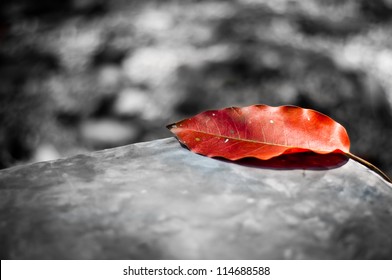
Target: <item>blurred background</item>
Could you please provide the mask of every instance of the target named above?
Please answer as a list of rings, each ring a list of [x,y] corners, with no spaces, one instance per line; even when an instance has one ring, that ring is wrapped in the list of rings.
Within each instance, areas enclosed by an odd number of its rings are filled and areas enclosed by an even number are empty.
[[[204,110],[232,106],[243,106],[259,103],[274,105],[292,104],[318,110],[330,116],[345,126],[351,138],[352,152],[370,161],[392,176],[392,0],[214,0],[206,1],[174,0],[170,1],[94,0],[66,0],[58,2],[47,0],[2,0],[0,4],[0,168],[36,161],[48,160],[80,153],[172,136],[164,126]]]

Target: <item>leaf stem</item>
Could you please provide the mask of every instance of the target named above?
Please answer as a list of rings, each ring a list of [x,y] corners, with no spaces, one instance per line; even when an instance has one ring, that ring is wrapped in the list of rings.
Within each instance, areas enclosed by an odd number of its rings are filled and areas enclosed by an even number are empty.
[[[392,179],[388,177],[385,173],[375,166],[369,162],[349,152],[345,154],[350,158],[351,158],[356,161],[364,165],[370,169],[377,173],[384,179],[390,183],[392,183]]]

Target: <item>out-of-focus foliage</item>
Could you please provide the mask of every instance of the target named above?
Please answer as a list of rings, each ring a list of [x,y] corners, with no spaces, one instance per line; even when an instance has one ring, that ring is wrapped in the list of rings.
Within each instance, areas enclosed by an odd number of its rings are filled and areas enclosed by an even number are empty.
[[[352,152],[392,173],[392,113],[392,2],[388,0],[367,1],[349,0],[304,1],[296,0],[179,1],[70,0],[59,3],[51,1],[6,0],[1,2],[0,44],[0,168],[29,160],[40,160],[169,136],[166,124],[206,109],[262,103],[273,105],[292,104],[315,109],[331,116],[346,127],[352,140]]]

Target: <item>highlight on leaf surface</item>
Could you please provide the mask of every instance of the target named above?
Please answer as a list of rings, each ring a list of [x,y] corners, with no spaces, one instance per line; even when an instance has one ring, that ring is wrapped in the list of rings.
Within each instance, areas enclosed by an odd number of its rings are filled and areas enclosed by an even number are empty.
[[[305,152],[311,151],[319,154],[338,153],[344,154],[364,164],[381,175],[387,180],[391,181],[387,176],[374,166],[349,152],[350,146],[349,137],[344,127],[329,117],[317,111],[289,105],[276,107],[264,105],[254,105],[246,107],[231,107],[218,110],[211,110],[200,113],[190,118],[168,125],[167,128],[174,133],[179,141],[193,152],[210,157],[221,157],[231,160],[236,160],[249,157],[266,160],[285,154]]]

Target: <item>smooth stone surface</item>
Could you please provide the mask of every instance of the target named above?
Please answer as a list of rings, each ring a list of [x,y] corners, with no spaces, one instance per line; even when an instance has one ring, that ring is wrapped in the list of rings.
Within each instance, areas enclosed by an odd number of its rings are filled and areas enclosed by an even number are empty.
[[[209,158],[192,153],[180,145],[174,137],[150,142],[140,143],[49,162],[38,163],[0,171],[0,259],[388,259],[392,258],[392,187],[376,174],[354,161],[340,159],[339,163],[319,167],[314,161],[333,162],[336,156],[328,157],[311,155],[283,158],[274,163],[267,163],[249,160],[238,163]]]

